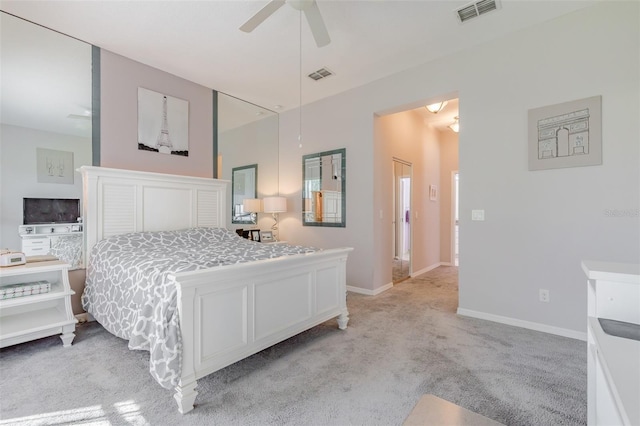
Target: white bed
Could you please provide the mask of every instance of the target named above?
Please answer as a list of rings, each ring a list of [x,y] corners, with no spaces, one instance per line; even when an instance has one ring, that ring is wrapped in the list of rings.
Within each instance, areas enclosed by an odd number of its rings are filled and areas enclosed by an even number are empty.
[[[177,289],[177,305],[181,340],[181,373],[173,395],[182,414],[194,409],[198,379],[337,316],[339,329],[345,329],[348,321],[346,301],[346,260],[351,248],[339,248],[185,272],[169,274]],[[165,231],[200,227],[223,228],[226,222],[228,181],[85,166],[80,168],[83,179],[84,200],[83,211],[85,235],[85,264],[94,245],[107,237],[142,231]]]

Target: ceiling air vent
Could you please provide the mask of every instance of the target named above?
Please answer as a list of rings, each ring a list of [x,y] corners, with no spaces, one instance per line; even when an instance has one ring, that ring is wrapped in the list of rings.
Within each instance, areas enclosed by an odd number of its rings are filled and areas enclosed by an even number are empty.
[[[316,81],[330,76],[334,74],[332,72],[326,68],[322,68],[309,74],[308,77]]]
[[[455,11],[458,18],[461,23],[465,22],[471,19],[487,13],[500,8],[500,4],[498,0],[482,0],[480,1],[474,2],[466,5],[460,8]]]

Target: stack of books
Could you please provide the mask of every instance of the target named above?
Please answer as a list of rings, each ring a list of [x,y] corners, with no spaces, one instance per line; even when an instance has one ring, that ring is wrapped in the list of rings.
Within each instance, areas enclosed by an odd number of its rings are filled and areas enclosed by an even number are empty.
[[[20,297],[41,294],[48,293],[51,288],[51,283],[45,280],[32,282],[12,284],[0,287],[0,300],[10,299]]]

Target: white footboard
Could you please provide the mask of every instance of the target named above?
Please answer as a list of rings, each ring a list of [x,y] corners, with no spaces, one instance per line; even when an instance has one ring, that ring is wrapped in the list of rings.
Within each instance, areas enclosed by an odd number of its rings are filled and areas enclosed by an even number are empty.
[[[174,396],[182,413],[192,410],[196,395],[196,380],[337,316],[339,328],[345,329],[348,321],[348,313],[346,305],[346,260],[351,248],[325,250],[314,253],[290,256],[191,272],[179,273],[173,277],[178,288],[178,299],[183,347],[181,379]]]

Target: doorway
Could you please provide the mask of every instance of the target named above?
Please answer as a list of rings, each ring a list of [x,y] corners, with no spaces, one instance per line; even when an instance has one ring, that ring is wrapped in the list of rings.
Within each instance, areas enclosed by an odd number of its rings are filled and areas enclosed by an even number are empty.
[[[395,158],[393,160],[394,179],[393,190],[393,209],[394,213],[393,226],[393,243],[392,279],[393,283],[397,283],[410,277],[411,269],[411,187],[412,167],[411,163]]]

